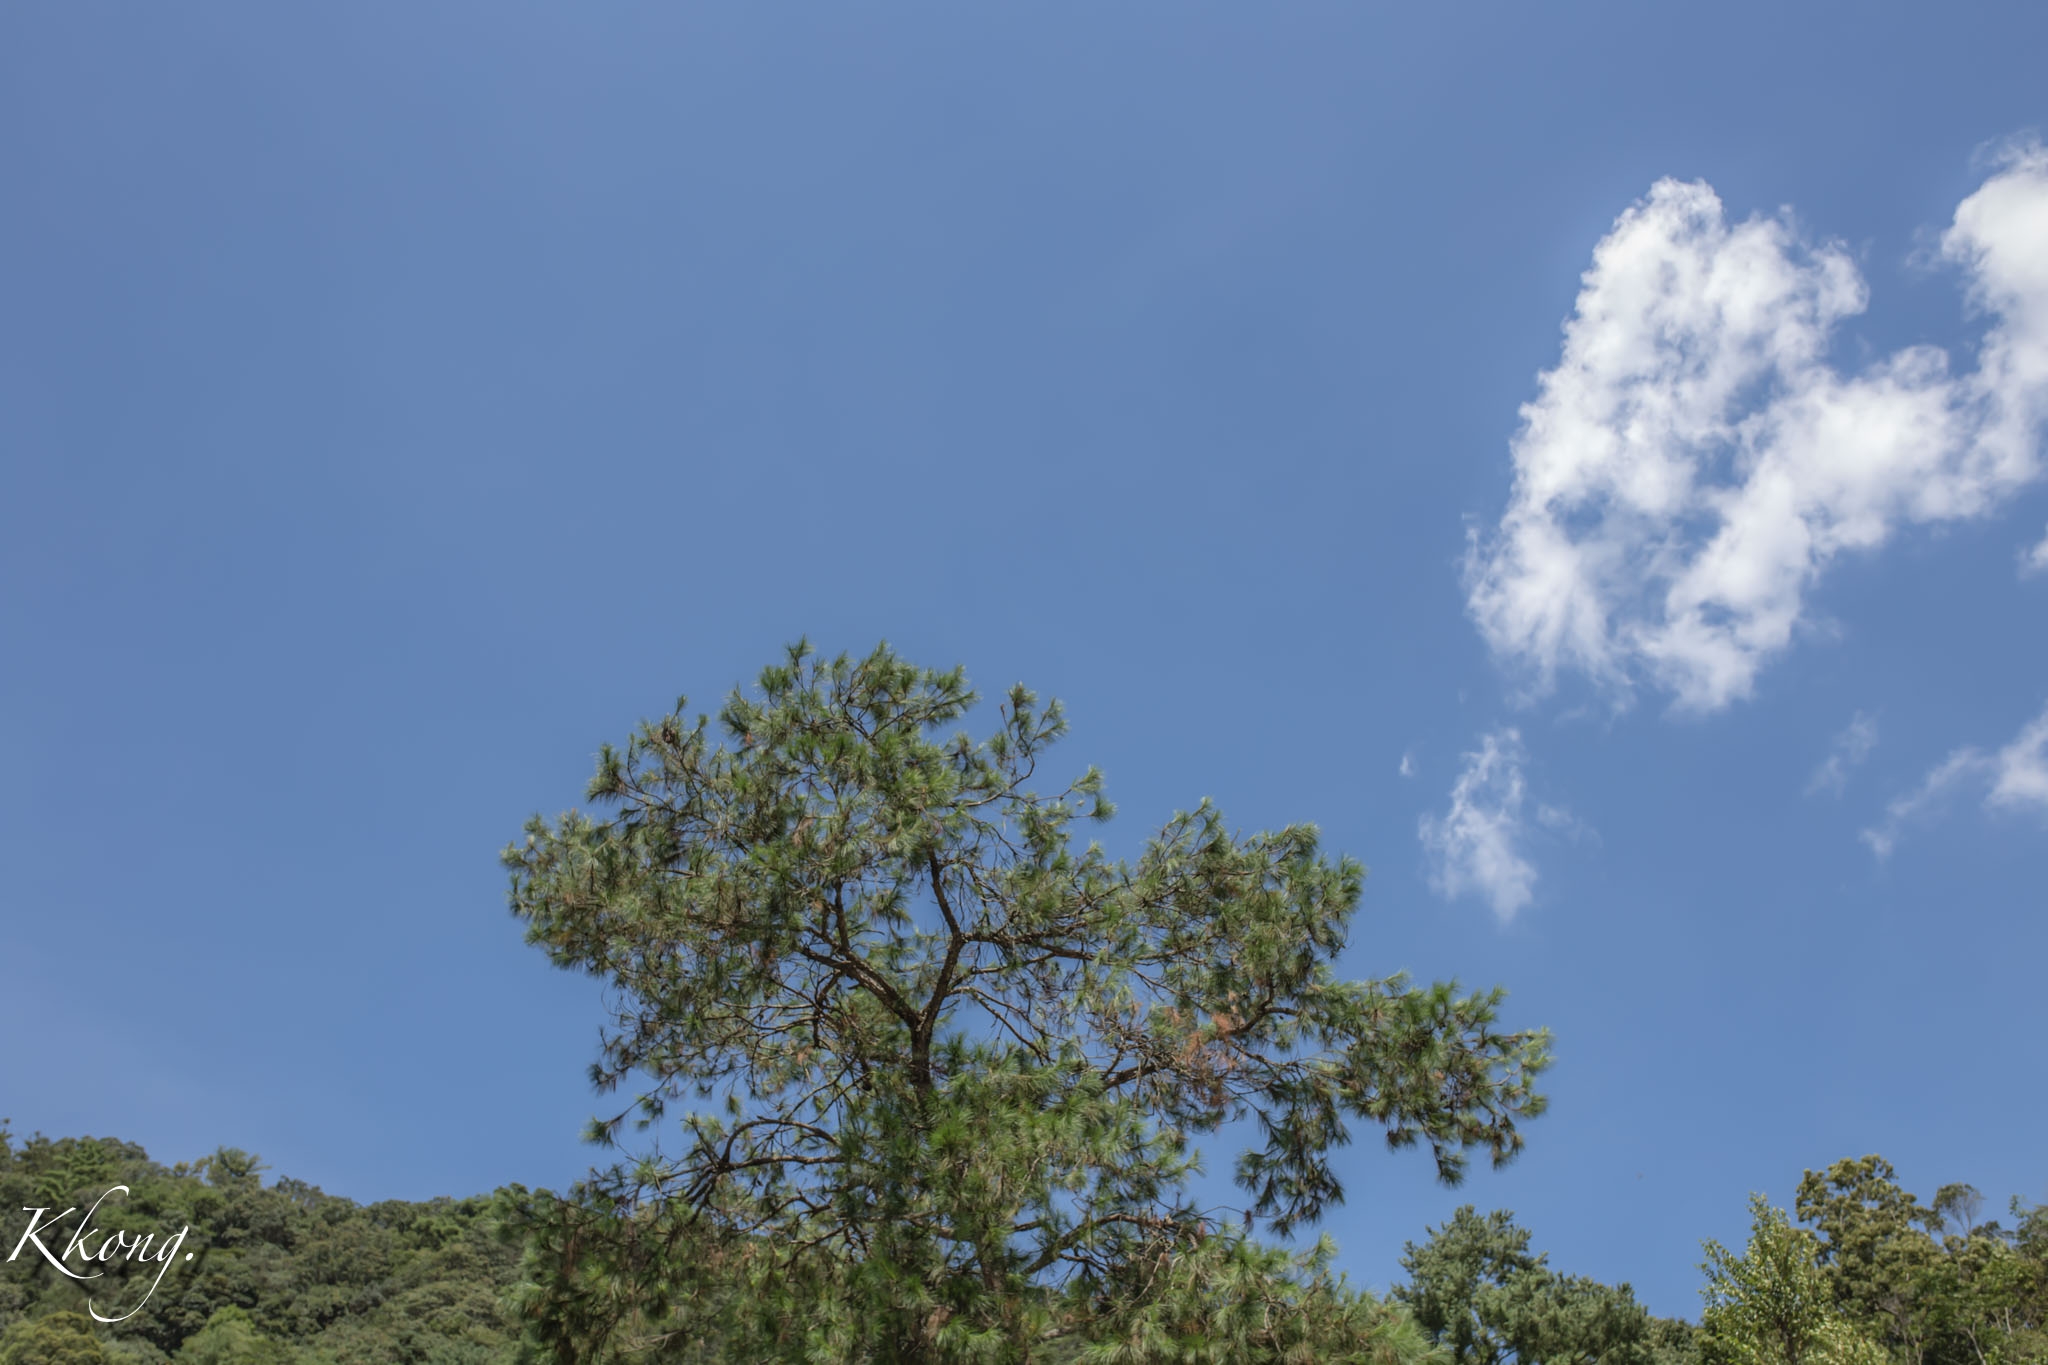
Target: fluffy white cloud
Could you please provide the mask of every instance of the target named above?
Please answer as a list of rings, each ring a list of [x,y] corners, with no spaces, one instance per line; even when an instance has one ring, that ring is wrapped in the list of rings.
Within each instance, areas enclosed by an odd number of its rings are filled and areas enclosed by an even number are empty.
[[[1806,794],[1811,795],[1824,791],[1839,796],[1845,788],[1850,771],[1864,761],[1877,743],[1878,735],[1875,717],[1858,711],[1847,726],[1836,738],[1826,759],[1816,768],[1806,787]]]
[[[1644,681],[1670,691],[1679,707],[1711,711],[1748,695],[1763,664],[1788,646],[1802,623],[1806,591],[1839,554],[1879,547],[1902,525],[1980,516],[2044,471],[2037,435],[2048,412],[2048,153],[2033,145],[2010,152],[1999,171],[1959,206],[1941,251],[1965,272],[1972,300],[1991,320],[1974,370],[1958,377],[1939,348],[1914,346],[1847,375],[1827,361],[1834,326],[1866,307],[1866,287],[1844,248],[1804,243],[1788,218],[1755,218],[1731,226],[1708,185],[1665,180],[1622,216],[1597,248],[1565,332],[1560,364],[1543,374],[1512,444],[1515,479],[1509,505],[1494,533],[1474,537],[1467,559],[1469,609],[1490,647],[1545,690],[1561,670],[1578,670],[1622,698]]]
[[[1423,816],[1418,833],[1431,861],[1431,885],[1442,895],[1452,898],[1472,891],[1485,897],[1499,918],[1507,920],[1531,901],[1537,872],[1521,851],[1525,790],[1522,747],[1518,730],[1507,727],[1482,736],[1479,749],[1464,755],[1464,768],[1452,789],[1449,808],[1444,817]]]
[[[1967,786],[1981,786],[1985,791],[1984,804],[1989,808],[2016,809],[2033,808],[2048,816],[2048,705],[2041,714],[2028,723],[2010,743],[1992,754],[1970,745],[1953,751],[1930,771],[1916,788],[1888,804],[1884,820],[1860,835],[1880,859],[1890,856],[1905,828],[1937,812],[1955,790]]]

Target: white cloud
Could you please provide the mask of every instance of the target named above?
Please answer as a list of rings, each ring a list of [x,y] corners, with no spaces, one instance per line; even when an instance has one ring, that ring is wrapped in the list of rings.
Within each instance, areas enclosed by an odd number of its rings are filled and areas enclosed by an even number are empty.
[[[2044,534],[2043,540],[2029,551],[2024,553],[2021,560],[2021,571],[2023,575],[2039,573],[2048,573],[2048,534]]]
[[[1963,748],[1953,752],[1932,770],[1914,790],[1888,803],[1884,820],[1877,826],[1862,831],[1860,836],[1881,860],[1889,857],[1905,827],[1926,817],[1944,803],[1952,789],[1982,771],[1987,760],[1976,748]]]
[[[2048,705],[2041,714],[2028,723],[2010,743],[1992,754],[1970,745],[1953,751],[1911,791],[1888,804],[1884,820],[1860,835],[1881,860],[1889,856],[1906,828],[1938,813],[1952,792],[1965,785],[1983,785],[1985,807],[2015,809],[2031,807],[2048,816]]]
[[[1598,832],[1587,822],[1566,808],[1548,803],[1539,803],[1536,809],[1536,822],[1547,830],[1574,843],[1600,844]]]
[[[1401,758],[1398,771],[1400,776],[1404,778],[1413,778],[1416,774],[1416,768],[1413,758],[1412,751],[1403,753]]]
[[[2044,706],[2043,712],[2026,726],[2012,742],[1998,752],[1994,759],[1992,786],[1986,804],[2004,807],[2036,806],[2048,814],[2048,706]]]
[[[1539,692],[1565,670],[1579,671],[1621,699],[1643,682],[1667,690],[1682,709],[1715,710],[1750,694],[1759,670],[1805,625],[1805,593],[1839,554],[1879,547],[1901,526],[1980,516],[2044,472],[2037,432],[2048,414],[2048,153],[2033,145],[2010,151],[2000,170],[1959,206],[1941,251],[1965,271],[1972,301],[1992,319],[1973,372],[1957,377],[1939,348],[1911,346],[1850,376],[1826,359],[1832,329],[1867,306],[1865,283],[1842,246],[1806,244],[1787,217],[1729,223],[1709,186],[1662,180],[1597,245],[1555,368],[1544,373],[1511,446],[1516,477],[1509,505],[1494,533],[1474,539],[1467,557],[1468,608],[1495,655],[1524,670]]]
[[[1525,784],[1522,771],[1523,753],[1518,730],[1505,728],[1481,736],[1480,749],[1466,754],[1464,768],[1452,789],[1449,810],[1443,818],[1423,816],[1418,833],[1432,863],[1431,885],[1448,899],[1470,892],[1485,896],[1497,916],[1506,921],[1531,901],[1537,870],[1520,851]]]
[[[1866,759],[1877,743],[1878,735],[1875,717],[1859,711],[1834,741],[1828,756],[1815,770],[1806,787],[1806,794],[1811,795],[1824,791],[1839,796],[1845,789],[1850,771]]]

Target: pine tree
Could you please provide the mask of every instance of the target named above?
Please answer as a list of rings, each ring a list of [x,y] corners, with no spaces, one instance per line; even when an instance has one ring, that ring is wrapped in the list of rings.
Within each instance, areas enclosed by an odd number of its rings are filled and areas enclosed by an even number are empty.
[[[1030,785],[1066,724],[1059,706],[1012,687],[986,740],[948,733],[978,702],[961,671],[922,670],[889,651],[821,662],[802,643],[721,709],[718,728],[677,708],[601,754],[587,797],[607,811],[533,820],[507,853],[513,909],[555,963],[609,980],[618,1010],[592,1077],[634,1097],[593,1130],[606,1143],[652,1128],[657,1143],[558,1202],[535,1198],[521,1207],[535,1240],[532,1330],[564,1361],[623,1355],[682,1360],[716,1342],[742,1342],[748,1360],[1048,1360],[1084,1339],[1129,1360],[1382,1358],[1403,1335],[1398,1316],[1331,1279],[1321,1261],[1266,1252],[1246,1240],[1257,1222],[1281,1233],[1314,1221],[1343,1194],[1331,1157],[1359,1120],[1382,1128],[1391,1147],[1427,1144],[1442,1179],[1457,1181],[1472,1150],[1504,1163],[1521,1148],[1520,1120],[1538,1114],[1547,1035],[1497,1028],[1499,994],[1335,975],[1364,872],[1351,858],[1327,859],[1312,825],[1236,836],[1209,802],[1173,817],[1127,862],[1075,837],[1076,823],[1113,814],[1095,769],[1050,795]],[[1264,1140],[1237,1157],[1242,1219],[1197,1209],[1186,1194],[1198,1137],[1250,1117]]]
[[[1481,1218],[1469,1204],[1461,1208],[1421,1246],[1409,1243],[1400,1262],[1410,1279],[1393,1290],[1395,1299],[1410,1309],[1418,1326],[1449,1354],[1452,1365],[1648,1365],[1665,1360],[1691,1360],[1693,1335],[1686,1324],[1653,1319],[1626,1284],[1610,1286],[1582,1276],[1561,1275],[1548,1267],[1546,1255],[1530,1251],[1531,1235],[1505,1210]]]

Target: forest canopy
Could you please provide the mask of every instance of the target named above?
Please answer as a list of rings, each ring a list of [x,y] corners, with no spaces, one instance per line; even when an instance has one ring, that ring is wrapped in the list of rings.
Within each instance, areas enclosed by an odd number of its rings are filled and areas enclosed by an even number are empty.
[[[1710,1242],[1704,1249],[1703,1326],[1649,1314],[1630,1289],[1555,1270],[1510,1213],[1466,1208],[1404,1249],[1402,1278],[1385,1297],[1302,1299],[1301,1311],[1328,1315],[1301,1333],[1364,1332],[1372,1359],[1390,1365],[2025,1365],[2048,1360],[2048,1207],[2013,1203],[1995,1220],[1967,1185],[1945,1185],[1925,1204],[1898,1186],[1884,1158],[1869,1155],[1806,1174],[1794,1216],[1756,1200],[1752,1233],[1739,1255]],[[190,1226],[194,1261],[169,1275],[143,1311],[116,1325],[93,1322],[78,1286],[30,1254],[0,1263],[0,1365],[504,1365],[573,1359],[635,1365],[760,1361],[747,1346],[706,1332],[570,1358],[534,1331],[535,1279],[550,1254],[537,1246],[522,1270],[519,1214],[536,1196],[515,1186],[485,1197],[360,1205],[286,1177],[266,1186],[260,1160],[232,1148],[166,1169],[131,1142],[85,1138],[15,1140],[0,1126],[0,1211],[94,1198],[112,1184],[130,1185],[130,1219]],[[1094,1358],[1179,1361],[1343,1358],[1295,1353],[1222,1353],[1185,1341]],[[726,1299],[746,1292],[743,1280],[704,1276],[698,1292]],[[18,1214],[4,1224],[10,1250],[21,1235]],[[1045,1352],[1038,1360],[1089,1358],[1078,1351]]]
[[[0,1206],[12,1259],[0,1263],[0,1365],[178,1360],[185,1365],[348,1365],[352,1362],[430,1362],[434,1365],[488,1365],[515,1360],[517,1331],[503,1307],[517,1280],[521,1249],[499,1238],[490,1197],[359,1204],[287,1177],[265,1185],[263,1162],[229,1147],[194,1162],[164,1167],[135,1144],[110,1138],[15,1139],[0,1126]],[[105,1277],[85,1282],[64,1276],[22,1242],[31,1209],[86,1209],[117,1185],[128,1189],[103,1206],[103,1225],[190,1231],[181,1248],[193,1256],[164,1270],[161,1284],[144,1296],[160,1267],[117,1259],[90,1267]],[[43,1241],[60,1257],[76,1216]],[[94,1322],[91,1305],[110,1318],[141,1301],[142,1308],[115,1324]]]

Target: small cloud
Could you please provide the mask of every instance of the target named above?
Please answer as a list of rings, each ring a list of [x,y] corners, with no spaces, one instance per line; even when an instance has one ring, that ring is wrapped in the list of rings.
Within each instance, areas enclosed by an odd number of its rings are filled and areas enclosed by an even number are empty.
[[[1536,810],[1536,820],[1542,827],[1574,843],[1599,843],[1599,835],[1591,825],[1564,807],[1540,802]]]
[[[1845,789],[1850,771],[1863,762],[1874,748],[1879,737],[1874,716],[1859,710],[1849,724],[1835,739],[1828,757],[1814,770],[1805,789],[1809,796],[1825,791],[1838,797]]]
[[[2044,534],[2043,540],[2021,556],[2020,570],[2023,577],[2048,572],[2048,534]]]
[[[1525,783],[1522,772],[1523,754],[1519,732],[1510,727],[1482,735],[1479,749],[1465,754],[1465,765],[1451,792],[1449,809],[1443,817],[1423,816],[1418,835],[1432,862],[1431,884],[1439,894],[1451,899],[1471,891],[1484,897],[1502,922],[1510,919],[1531,901],[1537,871],[1520,851]]]
[[[1954,788],[1983,770],[1988,760],[1981,751],[1972,746],[1954,751],[1931,771],[1914,790],[1888,803],[1885,819],[1878,826],[1862,831],[1860,836],[1880,860],[1888,858],[1904,828],[1939,811]]]
[[[2033,807],[2048,816],[2048,706],[2027,724],[2011,742],[1992,754],[1973,746],[1955,749],[1911,791],[1888,804],[1884,820],[1860,835],[1881,861],[1889,857],[1906,827],[1937,817],[1957,788],[1982,785],[1986,790],[1983,804],[1988,808],[2009,809]]]
[[[1399,765],[1399,775],[1404,778],[1412,778],[1417,774],[1412,751],[1408,751],[1402,755]]]
[[[2048,815],[2048,706],[2044,706],[2043,712],[2026,726],[2015,739],[1995,756],[1993,782],[1986,804],[1999,807],[2035,806]]]

